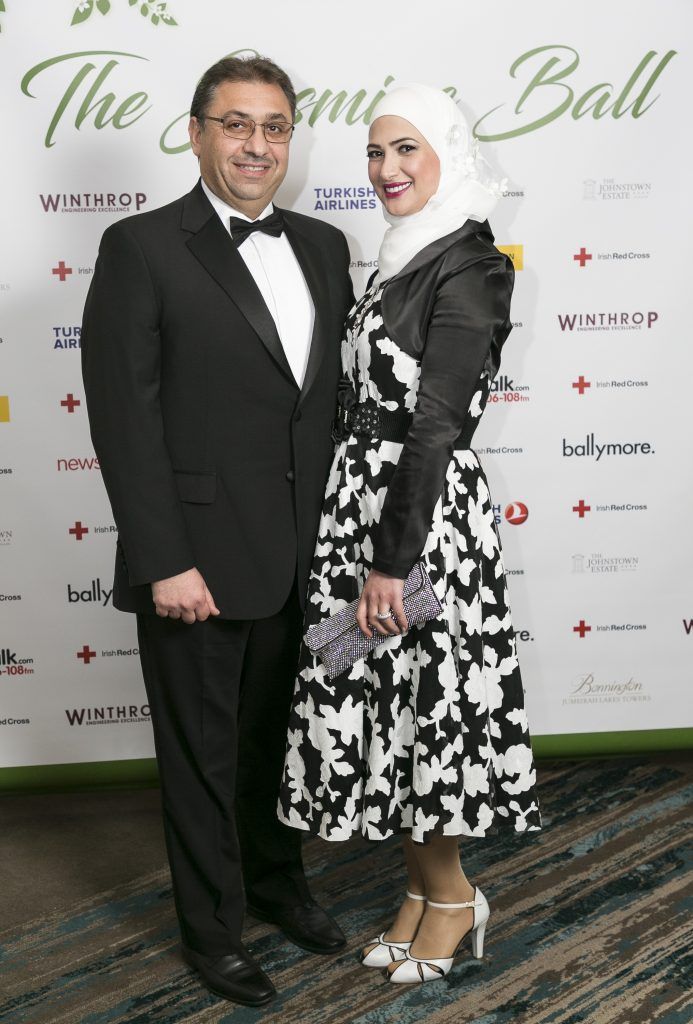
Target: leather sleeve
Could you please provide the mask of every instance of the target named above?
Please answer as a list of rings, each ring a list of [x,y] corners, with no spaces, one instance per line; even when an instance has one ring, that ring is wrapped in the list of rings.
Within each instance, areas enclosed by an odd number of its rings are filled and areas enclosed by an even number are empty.
[[[445,279],[438,285],[421,362],[420,384],[412,423],[390,483],[374,538],[373,568],[396,578],[405,579],[422,552],[430,529],[435,505],[442,492],[447,468],[492,345],[498,332],[506,331],[514,278],[513,269],[500,254],[477,262]]]
[[[81,337],[83,377],[92,438],[127,563],[129,581],[132,586],[168,578],[193,567],[195,563],[182,512],[164,434],[159,395],[161,356],[158,303],[147,262],[137,241],[122,223],[109,228],[103,236],[85,307]]]

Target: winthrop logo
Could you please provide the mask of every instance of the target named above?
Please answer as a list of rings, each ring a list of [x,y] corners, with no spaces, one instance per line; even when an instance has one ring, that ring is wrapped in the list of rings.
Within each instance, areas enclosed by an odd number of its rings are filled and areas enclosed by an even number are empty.
[[[40,194],[39,196],[44,212],[87,213],[103,212],[110,213],[128,212],[132,209],[138,211],[147,201],[147,194],[140,192],[132,193],[124,192],[119,194],[107,192],[94,192],[96,193],[56,194]]]
[[[587,435],[584,442],[573,444],[562,438],[562,457],[593,457],[598,462],[602,456],[647,455],[656,453],[649,442],[610,442],[600,443],[595,440],[595,436],[593,432]]]
[[[86,726],[96,724],[128,724],[150,721],[150,708],[148,704],[137,705],[101,706],[64,709],[70,726]]]
[[[632,312],[614,311],[604,312],[558,313],[557,317],[562,331],[603,331],[622,330],[629,331],[645,329],[650,329],[659,320],[659,314],[655,311],[650,310],[646,312],[636,311]]]

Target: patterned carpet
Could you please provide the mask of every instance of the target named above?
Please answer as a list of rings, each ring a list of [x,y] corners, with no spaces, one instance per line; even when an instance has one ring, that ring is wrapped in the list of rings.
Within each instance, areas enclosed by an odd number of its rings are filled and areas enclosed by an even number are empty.
[[[463,840],[460,852],[469,877],[483,888],[491,906],[484,961],[474,961],[468,948],[445,980],[421,987],[389,986],[378,971],[363,969],[356,960],[357,949],[387,923],[404,887],[398,842],[329,844],[313,839],[306,844],[306,862],[315,896],[335,913],[350,939],[346,953],[334,958],[312,956],[289,944],[275,928],[248,920],[245,940],[280,989],[280,998],[262,1011],[234,1006],[207,993],[180,960],[169,879],[165,869],[72,905],[71,914],[40,918],[0,935],[0,1020],[5,1024],[148,1024],[182,1022],[190,1024],[405,1024],[422,1021],[434,1024],[689,1024],[693,1021],[690,809],[693,792],[693,763],[683,754],[668,758],[647,757],[540,762],[539,778],[544,830],[529,837],[505,834],[486,840]]]

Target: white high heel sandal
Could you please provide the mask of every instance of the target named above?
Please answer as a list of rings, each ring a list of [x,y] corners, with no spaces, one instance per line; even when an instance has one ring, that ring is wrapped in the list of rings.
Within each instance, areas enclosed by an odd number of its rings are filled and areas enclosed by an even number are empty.
[[[451,956],[444,958],[418,958],[409,953],[410,942],[407,946],[404,959],[393,972],[387,972],[389,981],[395,983],[408,983],[432,981],[447,976],[469,932],[466,932]],[[436,908],[451,909],[474,908],[471,936],[473,956],[478,959],[482,957],[485,931],[490,912],[488,902],[479,888],[475,887],[474,900],[461,903],[439,903],[428,900],[429,905]]]
[[[361,954],[361,963],[366,966],[382,968],[404,957],[413,940],[407,941],[389,942],[384,939],[385,931],[376,938],[365,944],[367,946],[373,943],[377,944],[365,955]],[[407,890],[406,895],[413,900],[426,902],[426,896],[413,893]]]

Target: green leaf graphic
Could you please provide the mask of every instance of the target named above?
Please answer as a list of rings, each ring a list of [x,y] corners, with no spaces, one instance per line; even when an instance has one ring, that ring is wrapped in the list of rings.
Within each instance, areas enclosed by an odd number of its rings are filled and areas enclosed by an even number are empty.
[[[106,15],[109,11],[111,6],[110,0],[96,0],[96,6],[102,15]]]
[[[93,0],[82,0],[75,10],[71,23],[73,25],[81,23],[87,20],[93,12]]]

